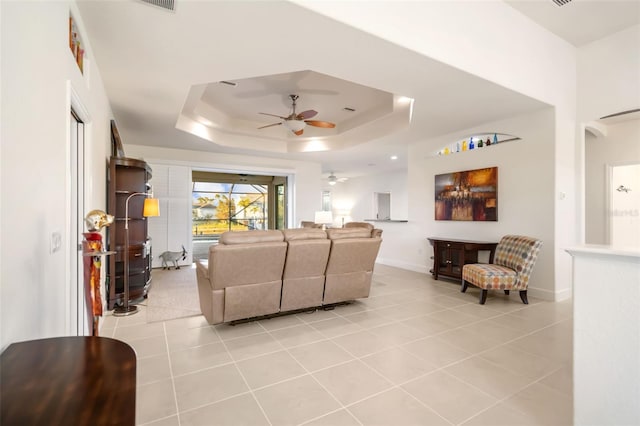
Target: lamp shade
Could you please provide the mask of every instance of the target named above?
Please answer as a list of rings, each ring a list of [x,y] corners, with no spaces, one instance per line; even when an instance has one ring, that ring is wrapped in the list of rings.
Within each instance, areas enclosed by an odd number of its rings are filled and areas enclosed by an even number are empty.
[[[159,199],[153,198],[144,198],[143,215],[145,217],[155,217],[160,215],[159,208]]]
[[[314,222],[317,224],[329,224],[333,223],[332,212],[330,211],[316,211],[315,214],[315,218]]]

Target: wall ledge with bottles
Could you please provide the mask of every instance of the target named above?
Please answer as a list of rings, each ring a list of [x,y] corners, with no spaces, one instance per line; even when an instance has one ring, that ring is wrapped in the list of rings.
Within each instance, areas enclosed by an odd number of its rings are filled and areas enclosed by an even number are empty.
[[[490,148],[496,145],[521,140],[521,138],[513,135],[494,132],[480,132],[456,141],[442,148],[436,152],[436,155],[446,155],[475,150]]]

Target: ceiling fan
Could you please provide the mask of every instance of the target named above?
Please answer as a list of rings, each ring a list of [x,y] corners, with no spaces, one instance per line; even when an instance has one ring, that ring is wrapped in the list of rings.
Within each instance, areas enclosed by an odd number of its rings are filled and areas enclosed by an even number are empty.
[[[337,178],[332,171],[328,177],[328,181],[329,185],[333,186],[334,185],[337,183],[342,183],[349,179],[347,178]]]
[[[316,110],[307,110],[300,113],[296,113],[296,101],[300,96],[292,94],[288,96],[292,99],[292,113],[286,117],[267,113],[259,112],[261,114],[280,118],[283,121],[267,125],[257,128],[260,129],[279,125],[283,125],[290,130],[296,135],[302,135],[305,127],[307,125],[324,128],[334,128],[336,124],[326,121],[308,120],[318,114]]]

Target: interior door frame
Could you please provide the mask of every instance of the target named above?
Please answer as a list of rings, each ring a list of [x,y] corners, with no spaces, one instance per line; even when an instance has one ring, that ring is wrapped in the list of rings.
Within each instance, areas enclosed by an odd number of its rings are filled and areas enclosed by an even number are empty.
[[[65,238],[67,242],[66,265],[66,289],[67,311],[66,328],[69,335],[90,335],[91,326],[87,319],[87,309],[84,292],[84,272],[82,250],[82,234],[84,230],[84,216],[86,209],[86,179],[87,161],[86,150],[91,118],[88,110],[69,80],[67,86],[67,109],[69,113],[67,121],[67,186],[67,214],[68,220]],[[72,113],[81,123],[82,132],[76,135],[76,131],[72,127]],[[73,135],[78,137],[72,139]]]

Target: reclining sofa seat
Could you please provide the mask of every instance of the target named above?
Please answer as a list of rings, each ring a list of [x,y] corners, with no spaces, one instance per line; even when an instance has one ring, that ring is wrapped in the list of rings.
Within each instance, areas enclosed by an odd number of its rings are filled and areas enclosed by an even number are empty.
[[[280,311],[280,300],[282,288],[282,279],[287,248],[283,233],[278,230],[261,231],[227,232],[221,235],[218,245],[210,245],[208,262],[197,261],[197,279],[201,311],[210,324],[214,324],[276,313]]]
[[[323,304],[330,304],[368,297],[370,290],[374,265],[382,241],[379,236],[375,236],[372,229],[353,227],[355,228],[330,229],[326,231],[331,243],[331,249],[327,263]]]
[[[382,229],[375,228],[373,225],[367,222],[349,222],[345,224],[344,223],[344,228],[363,228],[367,229],[371,231],[371,236],[374,237],[381,237],[382,233]]]
[[[281,304],[280,311],[289,311],[322,305],[326,267],[331,244],[325,231],[315,228],[301,228],[297,229],[286,229],[282,231],[288,245],[283,277],[283,282]]]

